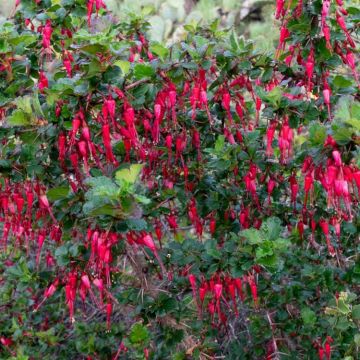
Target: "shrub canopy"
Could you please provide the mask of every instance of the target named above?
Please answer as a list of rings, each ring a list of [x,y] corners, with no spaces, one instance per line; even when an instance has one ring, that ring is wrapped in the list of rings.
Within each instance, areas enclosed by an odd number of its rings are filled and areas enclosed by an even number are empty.
[[[360,343],[359,265],[360,129],[359,81],[356,66],[358,9],[341,1],[277,1],[275,17],[280,27],[280,40],[272,53],[262,53],[232,31],[219,30],[216,22],[205,28],[187,25],[187,38],[169,48],[146,40],[147,22],[134,16],[121,24],[107,12],[102,0],[22,0],[13,18],[0,23],[0,182],[0,357],[15,359],[197,359],[358,359]]]

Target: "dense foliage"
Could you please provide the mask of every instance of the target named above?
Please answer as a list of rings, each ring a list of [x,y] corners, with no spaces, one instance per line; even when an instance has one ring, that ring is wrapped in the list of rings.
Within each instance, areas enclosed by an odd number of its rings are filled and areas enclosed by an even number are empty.
[[[168,48],[146,39],[147,22],[135,17],[118,24],[107,11],[102,0],[22,0],[13,19],[0,23],[0,172],[0,358],[9,359],[287,359],[358,359],[360,343],[359,261],[360,127],[359,81],[356,68],[358,8],[327,0],[277,1],[275,16],[280,26],[279,46],[271,53],[262,53],[234,33],[220,30],[216,21],[208,29],[187,25],[187,39]]]
[[[150,26],[148,35],[151,40],[173,42],[182,38],[185,32],[183,26],[184,24],[195,23],[207,24],[219,18],[220,23],[220,27],[232,27],[239,33],[244,33],[249,34],[252,38],[256,37],[257,43],[260,41],[270,47],[277,34],[274,32],[270,40],[268,29],[271,24],[272,4],[269,2],[254,0],[142,0],[138,1],[126,0],[104,0],[109,9],[120,19],[125,19],[129,13],[145,14]]]

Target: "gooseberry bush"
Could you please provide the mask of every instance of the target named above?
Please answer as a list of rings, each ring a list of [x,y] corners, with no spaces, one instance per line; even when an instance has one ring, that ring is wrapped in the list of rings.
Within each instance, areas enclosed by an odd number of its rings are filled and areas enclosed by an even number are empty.
[[[281,36],[272,53],[262,53],[232,31],[219,29],[217,21],[206,28],[188,24],[186,39],[169,47],[147,40],[148,23],[134,15],[121,24],[108,12],[102,0],[20,0],[13,18],[0,23],[0,172],[0,359],[277,359],[358,359],[360,343],[359,258],[360,140],[359,80],[356,65],[360,10],[349,2],[324,0],[276,1],[275,20]]]

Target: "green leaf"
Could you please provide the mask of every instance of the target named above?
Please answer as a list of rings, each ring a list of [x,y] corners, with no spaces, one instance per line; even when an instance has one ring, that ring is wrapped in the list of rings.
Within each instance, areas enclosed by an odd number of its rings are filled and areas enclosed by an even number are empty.
[[[132,326],[129,338],[131,343],[135,344],[140,343],[142,343],[148,340],[149,338],[149,332],[147,328],[141,324],[139,323],[137,323]]]
[[[351,311],[350,307],[345,301],[345,300],[340,298],[338,301],[338,308],[341,313],[345,315],[349,314]]]
[[[81,83],[74,87],[74,93],[77,95],[81,95],[85,96],[88,93],[89,89],[89,83],[86,81],[82,81]]]
[[[20,109],[16,110],[7,118],[7,123],[11,126],[27,126],[31,124],[28,115],[22,110],[18,110]]]
[[[151,199],[148,198],[142,195],[138,194],[134,194],[134,198],[135,198],[137,202],[142,204],[147,205],[151,203]]]
[[[340,75],[338,75],[334,78],[333,83],[333,85],[339,89],[348,87],[352,85],[352,81]]]
[[[359,304],[352,306],[352,317],[355,321],[356,320],[360,321],[360,304]]]
[[[91,44],[80,48],[81,51],[88,54],[95,55],[98,53],[104,53],[107,51],[106,47],[100,44]],[[85,33],[85,31],[83,30],[80,31],[83,32]],[[90,36],[91,38],[91,34],[89,34]]]
[[[261,258],[270,256],[274,254],[273,251],[271,244],[268,244],[268,242],[264,243],[263,242],[260,248],[259,246],[256,250],[256,257],[257,259],[261,259]]]
[[[48,189],[47,196],[50,201],[54,201],[66,198],[68,196],[69,192],[69,187],[65,186],[61,187],[53,188],[49,190]]]
[[[123,75],[126,75],[130,70],[131,66],[130,62],[121,60],[119,60],[114,62],[114,65],[119,67],[120,68]]]
[[[92,59],[92,61],[90,62],[87,75],[90,76],[94,76],[99,75],[100,71],[101,73],[102,67],[100,61],[96,59]]]
[[[225,136],[223,135],[219,135],[217,138],[216,142],[215,143],[215,151],[216,153],[220,153],[223,149],[225,144]]]
[[[352,118],[346,121],[346,125],[347,124],[354,128],[358,131],[360,131],[360,117],[358,118]]]
[[[351,325],[350,321],[348,320],[346,316],[341,316],[338,320],[335,327],[339,330],[342,331],[346,331]]]
[[[217,248],[217,243],[214,239],[210,239],[205,242],[205,246],[206,254],[216,259],[220,259],[221,257],[221,253]]]
[[[353,133],[352,129],[341,127],[334,131],[334,135],[333,136],[336,141],[339,145],[344,145],[348,144],[351,140],[353,135]]]
[[[303,321],[305,325],[313,326],[316,322],[317,316],[316,318],[316,313],[309,308],[303,308],[301,311],[301,316]]]
[[[32,100],[31,96],[28,95],[26,96],[16,98],[15,103],[17,107],[17,108],[30,115],[33,112],[31,104]]]
[[[355,344],[359,347],[360,347],[360,334],[355,334],[354,339]]]
[[[134,184],[136,181],[143,167],[143,164],[133,164],[128,168],[124,168],[120,170],[117,171],[115,175],[116,181],[119,185],[124,184],[122,183]]]
[[[351,117],[359,120],[360,122],[360,104],[358,102],[354,102],[351,107],[350,112],[351,110]]]
[[[247,229],[240,232],[241,236],[245,237],[249,244],[253,245],[262,243],[263,241],[263,239],[259,231],[255,229]]]
[[[36,42],[37,40],[37,36],[33,34],[27,33],[29,34],[24,34],[20,35],[8,40],[9,43],[16,46],[20,44],[21,44],[21,46],[25,47]]]
[[[234,32],[236,31],[232,31],[231,35],[230,36],[230,43],[233,50],[236,51],[239,49],[238,37],[236,33]]]
[[[39,96],[37,92],[36,92],[32,98],[32,106],[36,115],[40,117],[44,117],[44,113],[43,113],[39,99]]]
[[[259,91],[259,95],[261,98],[262,99],[268,102],[274,106],[277,106],[280,102],[281,99],[283,95],[283,89],[280,87],[275,87],[269,92]]]
[[[152,43],[150,47],[150,51],[159,56],[162,60],[166,58],[168,56],[169,52],[169,50],[165,47],[162,45],[158,43]]]
[[[281,221],[279,218],[275,217],[271,217],[266,220],[261,227],[261,228],[265,233],[266,231],[267,238],[270,240],[276,240],[280,235],[282,229],[281,225]]]
[[[136,64],[134,68],[134,75],[137,80],[149,77],[153,77],[155,75],[155,71],[154,70],[150,65],[142,64]]]
[[[343,122],[347,120],[352,116],[350,116],[349,101],[351,101],[347,98],[345,97],[340,99],[338,106],[334,114],[335,121],[336,120],[340,120],[338,121]]]
[[[147,224],[145,220],[141,219],[127,219],[126,222],[127,225],[129,230],[139,231],[146,230],[148,229]]]
[[[93,202],[88,202],[84,204],[83,210],[85,214],[89,214],[93,216],[97,216],[106,215],[116,217],[116,212],[113,206],[111,205],[105,205],[98,207],[95,206]]]
[[[309,139],[312,144],[317,145],[321,145],[324,143],[326,136],[326,128],[320,124],[316,122],[315,122],[311,124],[309,128]]]

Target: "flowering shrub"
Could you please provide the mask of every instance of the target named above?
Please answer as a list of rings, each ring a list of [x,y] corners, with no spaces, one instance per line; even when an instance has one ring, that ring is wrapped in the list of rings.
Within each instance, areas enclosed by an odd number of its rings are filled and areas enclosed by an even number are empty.
[[[1,141],[0,237],[0,357],[15,359],[283,359],[358,359],[360,342],[359,266],[360,128],[359,81],[356,66],[356,24],[360,11],[339,1],[277,1],[275,16],[280,23],[280,40],[273,54],[258,53],[250,43],[212,24],[209,28],[187,27],[187,39],[169,48],[146,40],[147,23],[137,17],[119,24],[107,11],[102,0],[22,0],[13,19],[0,24],[0,92]]]

